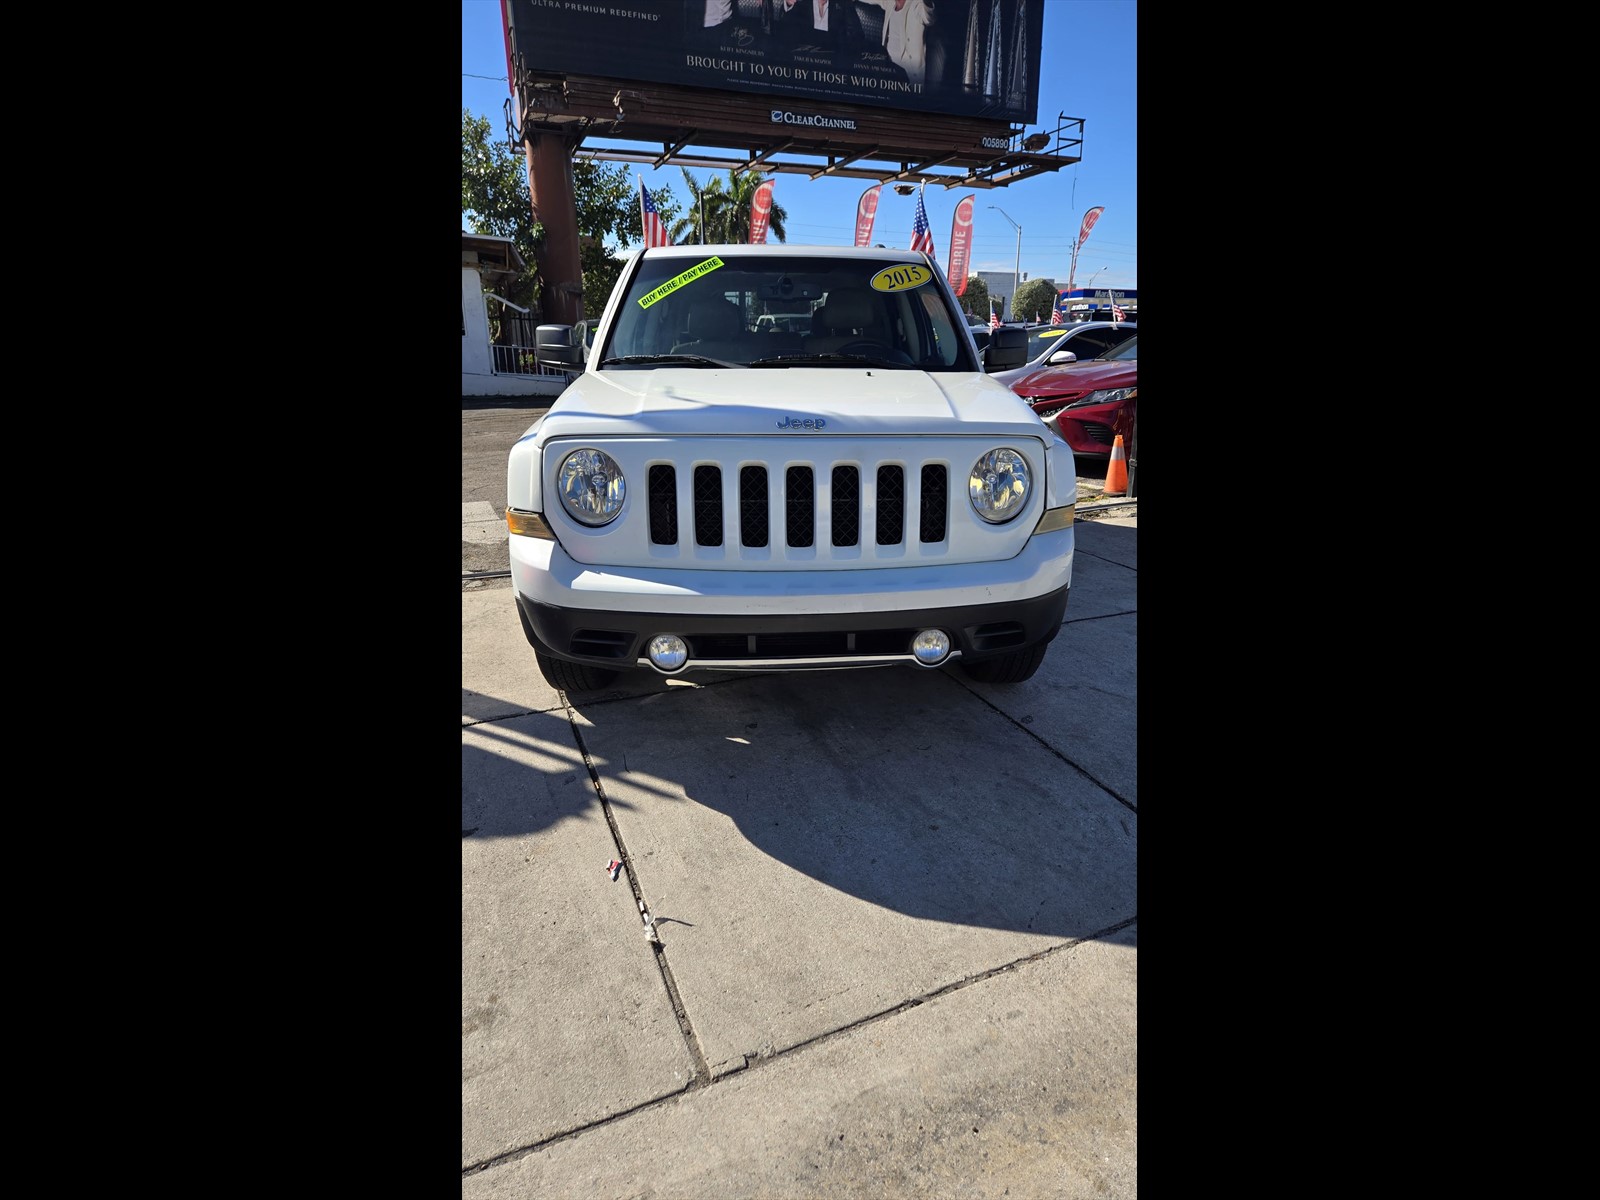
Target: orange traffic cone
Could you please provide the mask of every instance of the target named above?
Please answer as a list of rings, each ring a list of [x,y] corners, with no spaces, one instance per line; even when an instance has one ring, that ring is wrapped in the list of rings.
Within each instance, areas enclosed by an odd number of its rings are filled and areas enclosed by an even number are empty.
[[[1128,486],[1125,450],[1122,435],[1116,434],[1108,466],[1103,493],[1107,495],[1122,495],[1126,493]]]

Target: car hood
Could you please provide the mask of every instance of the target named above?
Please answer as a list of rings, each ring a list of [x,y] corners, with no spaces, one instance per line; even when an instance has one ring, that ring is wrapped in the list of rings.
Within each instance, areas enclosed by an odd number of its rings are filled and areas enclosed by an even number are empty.
[[[1026,364],[1023,366],[990,373],[989,377],[1009,388],[1014,388],[1019,381],[1030,377],[1047,368],[1034,364]]]
[[[960,373],[932,374],[917,370],[837,367],[819,368],[724,369],[659,367],[651,370],[580,373],[556,399],[537,428],[539,436],[664,435],[894,434],[1014,431],[1038,437],[1039,421],[1016,394],[988,376]]]
[[[1015,392],[1025,398],[1037,395],[1047,396],[1066,391],[1103,389],[1133,386],[1137,383],[1137,360],[1125,361],[1091,361],[1082,362],[1039,369],[1011,385]]]

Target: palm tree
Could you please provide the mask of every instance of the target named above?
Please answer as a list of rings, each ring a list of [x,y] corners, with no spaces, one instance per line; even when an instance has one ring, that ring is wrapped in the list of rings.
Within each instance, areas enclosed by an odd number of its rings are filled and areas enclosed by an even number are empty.
[[[689,201],[686,214],[672,225],[670,233],[674,244],[688,244],[714,242],[722,240],[716,233],[723,221],[722,208],[727,198],[723,191],[720,178],[715,177],[703,188],[686,169],[680,167],[689,191]]]
[[[743,243],[749,240],[752,202],[757,188],[766,180],[756,171],[736,172],[730,169],[728,177],[726,224],[726,241]],[[769,236],[783,243],[786,239],[785,220],[788,212],[777,203],[775,189],[768,216]]]
[[[723,178],[714,176],[702,187],[685,168],[681,168],[690,194],[690,201],[687,214],[672,225],[670,232],[674,244],[717,242],[743,243],[748,240],[750,232],[750,211],[755,191],[764,180],[759,172],[729,170],[725,187]],[[774,198],[768,217],[770,236],[781,242],[786,240],[785,223],[787,212]]]

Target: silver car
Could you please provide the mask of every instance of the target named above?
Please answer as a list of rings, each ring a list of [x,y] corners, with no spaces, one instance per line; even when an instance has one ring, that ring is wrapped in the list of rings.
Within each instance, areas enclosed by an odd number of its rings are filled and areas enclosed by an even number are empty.
[[[1074,361],[1084,361],[1095,358],[1136,335],[1137,322],[1092,321],[1052,326],[1046,323],[1029,325],[1027,355],[1024,366],[990,373],[992,377],[1009,387],[1019,380],[1047,366],[1055,366]]]

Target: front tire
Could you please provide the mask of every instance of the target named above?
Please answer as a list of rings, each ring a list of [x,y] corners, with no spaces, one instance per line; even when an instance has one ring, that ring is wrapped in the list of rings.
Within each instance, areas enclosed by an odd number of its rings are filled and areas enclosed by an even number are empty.
[[[976,663],[961,662],[962,667],[969,677],[977,681],[1003,685],[1023,682],[1033,677],[1044,658],[1049,643],[1041,642],[1028,647]]]
[[[586,692],[602,690],[611,684],[618,676],[618,671],[574,663],[536,651],[537,663],[546,682],[560,690],[571,692]]]

